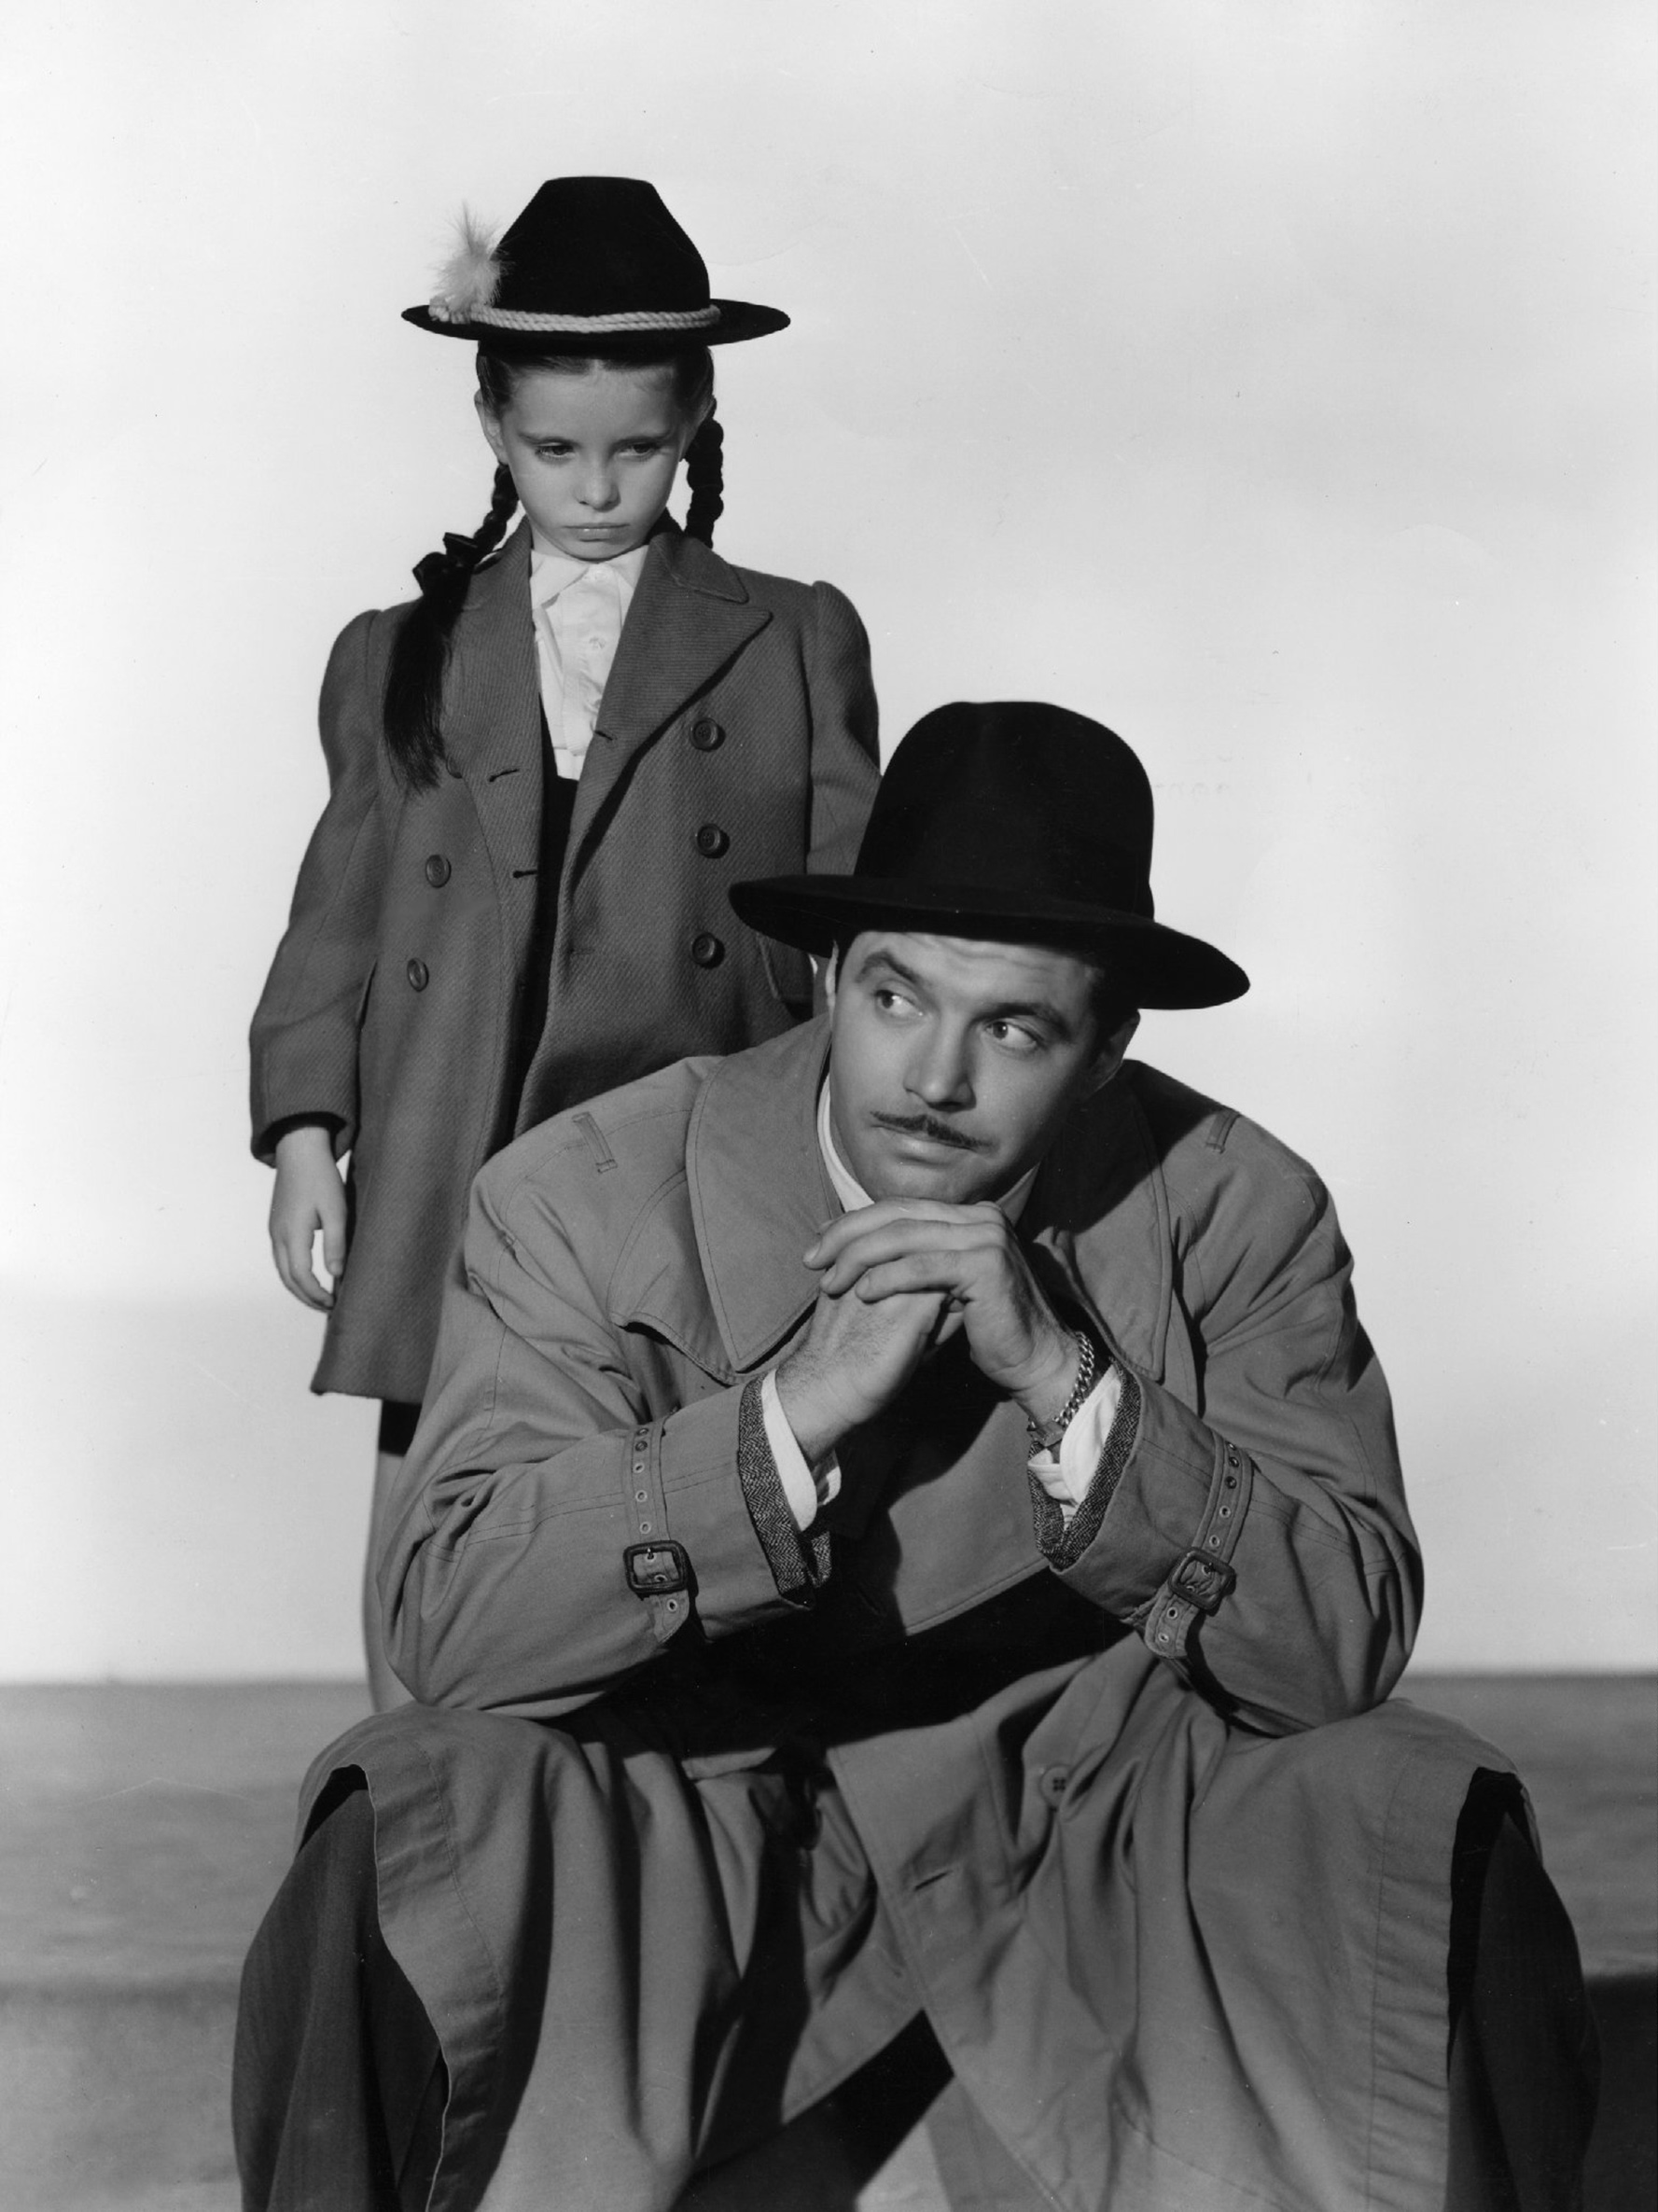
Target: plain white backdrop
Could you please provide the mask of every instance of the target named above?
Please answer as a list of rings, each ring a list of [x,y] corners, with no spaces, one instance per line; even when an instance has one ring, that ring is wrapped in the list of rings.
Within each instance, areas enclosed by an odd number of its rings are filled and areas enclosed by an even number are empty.
[[[1147,1020],[1142,1053],[1265,1121],[1326,1175],[1358,1255],[1359,1304],[1391,1377],[1430,1588],[1420,1659],[1444,1666],[1634,1667],[1654,1660],[1653,578],[1651,17],[1622,0],[1063,1],[488,0],[39,0],[0,27],[6,222],[0,530],[6,943],[0,1068],[6,1535],[0,1552],[0,1677],[348,1673],[373,1413],[305,1395],[316,1326],[278,1290],[263,1236],[269,1180],[245,1154],[244,1033],[324,788],[313,713],[327,644],[355,610],[408,596],[412,560],[481,515],[491,471],[469,409],[470,353],[406,327],[462,201],[505,222],[547,174],[596,170],[650,176],[704,250],[718,288],[785,306],[790,331],[718,355],[731,558],[845,588],[871,626],[887,740],[946,697],[1046,696],[1109,721],[1142,751],[1159,795],[1159,911],[1233,951],[1256,980],[1235,1009]]]

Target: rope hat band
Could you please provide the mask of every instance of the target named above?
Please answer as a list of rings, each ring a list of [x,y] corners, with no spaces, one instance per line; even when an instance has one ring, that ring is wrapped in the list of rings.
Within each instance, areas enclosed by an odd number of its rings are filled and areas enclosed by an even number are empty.
[[[608,315],[585,316],[476,307],[468,311],[471,322],[509,331],[596,336],[640,331],[704,330],[720,323],[720,306],[712,302],[705,308],[689,311],[630,311]],[[428,302],[428,311],[435,320],[450,322],[449,303],[439,297]]]
[[[463,212],[458,244],[441,269],[428,302],[405,311],[405,319],[435,334],[527,348],[541,341],[549,350],[577,352],[681,338],[715,346],[758,337],[787,327],[787,315],[757,303],[712,298],[704,259],[652,187],[641,179],[570,176],[548,181],[496,242],[491,230]]]

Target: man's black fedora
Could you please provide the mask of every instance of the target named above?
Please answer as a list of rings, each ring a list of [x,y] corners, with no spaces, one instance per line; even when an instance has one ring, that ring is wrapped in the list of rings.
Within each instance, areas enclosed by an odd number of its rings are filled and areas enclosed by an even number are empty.
[[[1149,883],[1154,807],[1149,783],[1136,754],[1117,734],[1084,716],[1050,704],[1018,702],[949,704],[924,716],[898,746],[878,789],[853,874],[781,877],[736,884],[729,896],[739,917],[764,934],[820,954],[858,930],[887,928],[1054,946],[1098,961],[1126,1001],[1143,1008],[1190,1008],[1226,1003],[1249,988],[1245,972],[1213,946],[1157,923]]]
[[[468,216],[463,216],[460,246],[441,272],[432,299],[404,312],[404,319],[426,330],[509,351],[614,353],[676,342],[716,345],[760,337],[787,327],[787,315],[762,305],[711,297],[706,263],[650,183],[621,177],[580,176],[549,180],[495,244]]]

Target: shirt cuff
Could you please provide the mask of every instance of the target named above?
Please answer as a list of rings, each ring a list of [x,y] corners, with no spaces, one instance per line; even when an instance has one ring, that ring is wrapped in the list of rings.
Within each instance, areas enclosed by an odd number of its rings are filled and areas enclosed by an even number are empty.
[[[765,1375],[760,1385],[760,1405],[766,1439],[784,1495],[798,1529],[803,1532],[811,1526],[819,1509],[837,1497],[842,1483],[838,1459],[832,1455],[815,1476],[784,1413],[773,1370]]]
[[[1082,1502],[1099,1467],[1122,1402],[1122,1375],[1115,1366],[1109,1366],[1066,1426],[1057,1453],[1039,1451],[1031,1454],[1028,1464],[1033,1478],[1058,1506],[1066,1524]]]

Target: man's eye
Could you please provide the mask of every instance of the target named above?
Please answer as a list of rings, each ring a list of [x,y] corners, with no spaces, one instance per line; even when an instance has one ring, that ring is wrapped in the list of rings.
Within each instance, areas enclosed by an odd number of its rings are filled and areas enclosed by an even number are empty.
[[[1020,1056],[1028,1056],[1042,1050],[1042,1040],[1031,1031],[1010,1022],[994,1022],[987,1025],[988,1034],[998,1046]]]
[[[913,1003],[899,992],[890,987],[878,987],[873,995],[876,1005],[882,1011],[896,1013],[913,1010]]]
[[[569,444],[557,441],[539,444],[536,450],[538,458],[547,459],[561,459],[568,457],[573,449]]]

